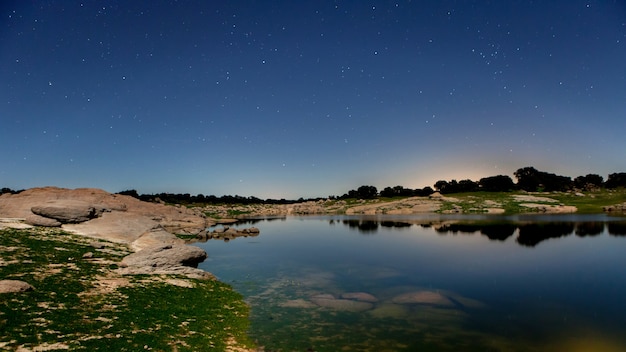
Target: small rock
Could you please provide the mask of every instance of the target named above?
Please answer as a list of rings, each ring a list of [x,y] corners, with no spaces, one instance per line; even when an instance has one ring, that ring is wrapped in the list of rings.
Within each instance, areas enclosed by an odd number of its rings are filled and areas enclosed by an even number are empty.
[[[94,253],[92,252],[85,252],[87,253],[83,254],[82,258],[85,259],[90,259],[94,257]]]
[[[90,246],[96,249],[101,249],[105,248],[105,247],[104,243],[100,242],[94,242],[96,241],[88,243]]]
[[[27,283],[23,281],[17,280],[0,280],[0,293],[10,293],[25,292],[34,290],[34,287]]]

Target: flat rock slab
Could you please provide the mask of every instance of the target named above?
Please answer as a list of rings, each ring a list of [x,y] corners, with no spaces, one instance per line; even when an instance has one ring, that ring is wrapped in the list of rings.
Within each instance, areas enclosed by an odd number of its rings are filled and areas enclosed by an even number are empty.
[[[124,243],[129,244],[136,240],[144,233],[158,227],[159,223],[151,218],[146,216],[125,212],[112,212],[105,213],[99,218],[95,219],[79,224],[64,224],[62,229],[75,233],[119,243]]]
[[[33,286],[23,281],[17,280],[0,280],[0,293],[12,293],[25,292],[34,290]]]

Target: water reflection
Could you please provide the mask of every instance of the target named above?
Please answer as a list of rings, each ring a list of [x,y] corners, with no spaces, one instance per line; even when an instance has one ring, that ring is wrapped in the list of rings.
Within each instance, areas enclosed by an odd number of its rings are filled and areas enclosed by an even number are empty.
[[[616,236],[626,236],[626,222],[615,222],[613,223],[608,223],[607,226],[609,234]]]
[[[244,295],[251,308],[251,337],[268,351],[536,351],[540,352],[583,350],[620,351],[626,346],[623,329],[626,324],[626,306],[622,303],[626,292],[626,282],[621,270],[626,264],[621,236],[626,236],[626,220],[599,216],[512,216],[508,217],[446,216],[433,214],[418,217],[386,216],[379,217],[319,216],[256,220],[261,231],[260,237],[228,242],[214,241],[198,244],[207,250],[210,259],[200,265]]]
[[[454,234],[472,234],[479,233],[493,241],[505,241],[517,233],[516,241],[520,246],[533,247],[546,240],[559,238],[574,235],[581,237],[596,236],[602,234],[605,230],[612,236],[626,236],[626,221],[619,220],[615,221],[586,221],[582,222],[568,221],[548,221],[527,223],[514,221],[486,221],[482,220],[472,221],[452,221],[448,220],[417,223],[408,221],[392,220],[350,219],[344,219],[340,222],[352,229],[358,230],[361,234],[370,235],[377,233],[380,227],[389,228],[405,228],[413,226],[419,226],[423,228],[433,228],[439,235]],[[338,221],[331,219],[330,224],[340,223]]]

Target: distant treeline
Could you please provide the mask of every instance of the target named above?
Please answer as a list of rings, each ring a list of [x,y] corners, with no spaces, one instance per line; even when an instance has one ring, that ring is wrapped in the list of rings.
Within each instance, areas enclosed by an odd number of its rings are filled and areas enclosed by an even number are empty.
[[[573,178],[537,170],[533,167],[519,168],[514,174],[517,181],[516,184],[510,176],[500,175],[482,178],[478,181],[473,181],[469,179],[461,180],[439,180],[433,185],[434,189],[430,187],[419,189],[410,189],[399,186],[385,188],[380,192],[373,186],[361,186],[356,190],[352,190],[338,198],[343,199],[353,198],[370,199],[381,197],[427,196],[436,191],[445,194],[468,192],[508,192],[518,190],[533,192],[571,191],[575,190],[586,191],[603,188],[612,189],[626,186],[626,173],[616,173],[610,174],[605,182],[602,176],[595,174],[590,174]]]
[[[482,178],[478,181],[466,180],[439,180],[431,187],[426,187],[419,189],[411,189],[401,186],[387,187],[380,191],[375,186],[363,185],[340,196],[329,196],[328,199],[372,199],[380,197],[391,198],[396,197],[429,196],[436,191],[445,194],[468,192],[508,192],[518,190],[534,192],[571,191],[575,190],[586,191],[604,188],[611,189],[626,187],[626,172],[609,174],[606,182],[601,175],[590,174],[573,178],[537,170],[533,167],[523,167],[513,173],[518,182],[516,184],[510,176],[500,175]],[[279,199],[262,199],[252,196],[248,197],[227,195],[219,197],[212,195],[208,196],[200,195],[163,193],[157,194],[140,194],[135,190],[126,190],[117,194],[131,196],[144,201],[172,203],[179,204],[289,204],[319,200],[324,198],[314,198],[293,200]],[[7,193],[21,193],[8,188],[1,188],[0,194]]]
[[[155,194],[140,194],[135,190],[126,190],[117,194],[132,196],[143,201],[160,202],[182,204],[291,204],[304,201],[302,198],[298,200],[290,200],[282,199],[278,200],[274,199],[265,199],[265,200],[252,196],[248,197],[227,195],[219,197],[212,195],[206,196],[202,194],[192,195],[188,193],[182,194],[163,193]]]

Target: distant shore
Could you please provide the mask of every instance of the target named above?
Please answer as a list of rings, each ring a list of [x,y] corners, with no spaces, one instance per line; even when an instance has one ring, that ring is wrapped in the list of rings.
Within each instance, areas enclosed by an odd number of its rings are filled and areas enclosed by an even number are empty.
[[[527,213],[550,214],[577,213],[623,213],[626,209],[626,190],[619,190],[588,192],[483,192],[462,193],[443,195],[438,192],[425,197],[387,198],[338,200],[326,199],[288,204],[221,204],[197,205],[193,207],[217,221],[221,219],[233,219],[250,217],[335,214],[358,215],[404,215],[430,213],[453,214],[514,214]]]

